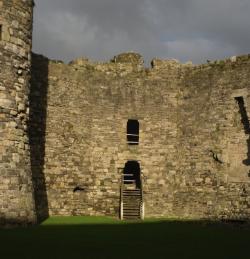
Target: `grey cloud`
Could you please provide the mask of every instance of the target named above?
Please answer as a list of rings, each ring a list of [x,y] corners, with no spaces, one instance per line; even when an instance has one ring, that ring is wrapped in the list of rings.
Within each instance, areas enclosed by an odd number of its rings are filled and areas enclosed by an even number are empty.
[[[68,61],[78,56],[86,56],[95,60],[108,60],[116,54],[125,51],[136,51],[142,54],[147,62],[154,57],[168,58],[170,57],[177,58],[183,61],[191,60],[197,63],[203,62],[207,59],[215,59],[250,52],[250,31],[249,27],[250,21],[250,0],[135,0],[52,0],[36,0],[36,6],[34,18],[34,51],[45,54],[52,58],[61,59]]]

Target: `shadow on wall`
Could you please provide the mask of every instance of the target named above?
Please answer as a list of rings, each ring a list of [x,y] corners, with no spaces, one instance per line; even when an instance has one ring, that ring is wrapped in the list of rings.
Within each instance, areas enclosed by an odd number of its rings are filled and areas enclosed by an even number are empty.
[[[31,155],[31,162],[32,178],[34,190],[35,201],[35,205],[37,216],[38,223],[39,223],[49,217],[48,207],[48,203],[45,179],[44,171],[45,149],[45,137],[46,125],[47,103],[48,79],[48,66],[49,62],[48,59],[42,56],[33,54],[32,57],[31,80],[31,85],[29,98],[30,102],[30,114],[28,132],[29,136],[29,140]]]
[[[27,221],[26,217],[25,219],[24,217],[23,219],[19,217],[17,218],[12,218],[0,217],[0,231],[4,229],[13,229],[23,227],[33,226],[34,224],[34,222],[31,218],[31,221]]]
[[[244,99],[241,95],[240,97],[235,97],[235,99],[238,104],[239,108],[239,112],[241,116],[241,121],[244,128],[245,134],[249,136],[248,140],[247,141],[248,152],[247,155],[247,159],[243,160],[243,164],[248,165],[250,165],[250,126],[249,119],[245,105]]]

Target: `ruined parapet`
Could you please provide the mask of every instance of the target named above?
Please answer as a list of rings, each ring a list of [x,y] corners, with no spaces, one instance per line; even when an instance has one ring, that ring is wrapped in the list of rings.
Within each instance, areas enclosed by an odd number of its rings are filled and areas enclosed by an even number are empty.
[[[112,62],[119,63],[131,63],[137,65],[143,65],[144,62],[142,56],[140,54],[132,52],[125,52],[127,53],[122,53],[118,55],[113,58]]]
[[[29,140],[28,135],[29,103],[29,90],[31,62],[32,30],[32,17],[34,4],[32,0],[1,0],[0,3],[0,225],[13,224],[32,224],[36,221],[30,160]]]
[[[167,68],[168,69],[180,67],[182,65],[178,60],[174,59],[165,60],[157,59],[156,58],[151,61],[151,65],[153,69],[160,69],[165,68],[165,69]]]
[[[112,63],[119,64],[125,66],[130,66],[134,69],[139,70],[143,69],[143,66],[144,62],[143,58],[140,54],[133,52],[125,52],[127,53],[122,53],[114,57],[111,61]]]

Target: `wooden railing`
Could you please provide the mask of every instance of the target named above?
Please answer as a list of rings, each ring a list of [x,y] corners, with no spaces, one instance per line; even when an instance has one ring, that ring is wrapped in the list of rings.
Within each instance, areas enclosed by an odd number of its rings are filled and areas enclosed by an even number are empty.
[[[123,197],[124,183],[124,177],[122,173],[121,179],[120,192],[120,219],[123,220]]]
[[[145,212],[144,202],[143,191],[143,184],[141,174],[140,175],[140,183],[141,187],[140,185],[141,198],[140,213],[141,219],[144,220]]]
[[[133,176],[133,174],[123,174],[122,172],[121,176],[120,193],[120,219],[122,220],[124,219],[123,214],[123,196],[123,192],[125,189],[125,184],[128,183],[132,183],[137,181],[135,180],[128,180],[124,178],[126,177]],[[142,179],[140,174],[140,194],[141,198],[140,207],[140,217],[143,221],[144,218],[145,212],[144,202],[143,191],[143,184]]]

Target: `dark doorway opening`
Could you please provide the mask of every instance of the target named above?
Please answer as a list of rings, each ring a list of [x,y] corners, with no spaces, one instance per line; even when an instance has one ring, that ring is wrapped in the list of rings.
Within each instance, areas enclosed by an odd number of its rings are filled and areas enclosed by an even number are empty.
[[[133,120],[129,119],[127,123],[127,141],[129,145],[138,145],[139,143],[139,121],[137,120]]]
[[[137,161],[130,161],[126,162],[123,173],[124,173],[124,184],[129,185],[132,187],[136,187],[134,188],[139,189],[141,188],[141,181],[140,176],[141,172],[140,165]]]

